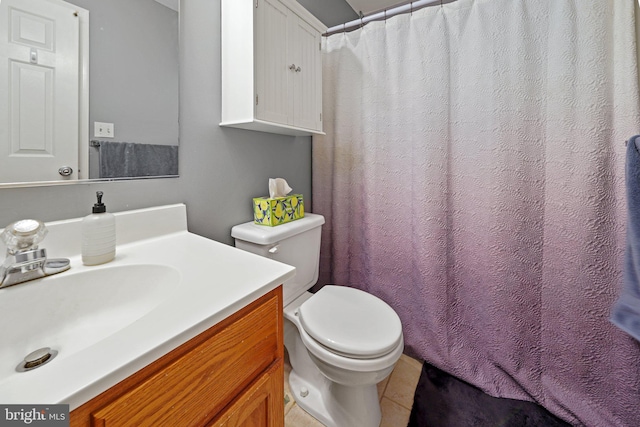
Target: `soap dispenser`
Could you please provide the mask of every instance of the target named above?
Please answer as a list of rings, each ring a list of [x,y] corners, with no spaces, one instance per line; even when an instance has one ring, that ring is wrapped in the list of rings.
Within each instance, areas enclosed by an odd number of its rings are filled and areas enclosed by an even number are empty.
[[[103,191],[96,192],[97,200],[92,209],[92,214],[91,214],[82,219],[82,246],[81,250],[82,258],[83,265],[94,265],[106,263],[114,259],[116,248],[116,236],[115,217],[113,214],[106,212],[106,206],[102,203]]]

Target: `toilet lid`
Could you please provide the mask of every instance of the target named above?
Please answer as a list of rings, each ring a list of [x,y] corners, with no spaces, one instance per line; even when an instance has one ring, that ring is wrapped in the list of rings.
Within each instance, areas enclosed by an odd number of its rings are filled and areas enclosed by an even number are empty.
[[[379,298],[357,289],[340,286],[327,285],[302,304],[297,312],[302,326],[307,333],[318,342],[329,349],[343,355],[358,358],[374,358],[388,353],[396,347],[402,338],[402,327],[399,317],[391,307]]]

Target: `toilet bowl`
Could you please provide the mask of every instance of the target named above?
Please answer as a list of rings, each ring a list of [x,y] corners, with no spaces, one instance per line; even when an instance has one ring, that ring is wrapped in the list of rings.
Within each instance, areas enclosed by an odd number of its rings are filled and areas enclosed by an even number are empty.
[[[326,285],[314,294],[307,291],[317,282],[321,224],[325,222],[321,215],[306,214],[305,218],[273,228],[247,223],[233,227],[232,232],[237,247],[296,266],[296,276],[283,284],[284,310],[284,342],[292,369],[289,378],[290,389],[298,405],[328,427],[376,427],[380,425],[381,414],[376,385],[390,374],[403,352],[404,344],[400,319],[393,309],[379,298],[363,291],[345,286]]]
[[[397,319],[397,332],[386,335],[385,339],[373,339],[379,348],[366,355],[364,351],[358,351],[356,355],[347,353],[344,349],[335,350],[329,346],[340,346],[335,342],[331,343],[315,340],[304,327],[304,309],[315,303],[314,308],[321,309],[323,301],[314,301],[328,292],[344,290],[354,292],[352,296],[363,297],[367,300],[374,297],[356,289],[334,286],[325,286],[315,295],[307,292],[284,308],[285,326],[285,346],[289,355],[292,370],[290,374],[290,388],[298,405],[328,427],[363,426],[380,426],[381,415],[376,385],[390,374],[403,351],[404,345],[399,319]],[[331,306],[327,306],[326,321],[334,320],[337,325],[340,321],[340,316],[335,317]],[[364,316],[359,319],[371,326],[370,331],[375,328],[375,319],[369,316]],[[383,353],[378,350],[390,341],[394,341],[394,345]],[[358,335],[358,330],[350,329],[348,323],[342,332],[351,332]],[[354,341],[364,341],[360,335]],[[314,320],[322,322],[321,316]],[[370,314],[375,314],[374,306]],[[335,337],[328,333],[325,337]],[[363,307],[359,307],[361,316]],[[392,314],[398,316],[388,307]],[[376,298],[382,304],[387,304]],[[382,334],[377,338],[383,338]]]

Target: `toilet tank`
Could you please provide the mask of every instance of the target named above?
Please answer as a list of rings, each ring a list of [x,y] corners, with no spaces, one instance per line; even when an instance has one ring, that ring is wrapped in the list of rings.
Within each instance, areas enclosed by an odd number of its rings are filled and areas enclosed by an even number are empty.
[[[296,268],[296,275],[283,283],[283,298],[285,306],[313,286],[318,280],[321,233],[321,227],[324,222],[324,217],[316,214],[306,213],[303,218],[284,224],[272,227],[257,224],[250,222],[237,225],[232,228],[231,234],[234,239],[236,247],[268,258],[288,264]]]

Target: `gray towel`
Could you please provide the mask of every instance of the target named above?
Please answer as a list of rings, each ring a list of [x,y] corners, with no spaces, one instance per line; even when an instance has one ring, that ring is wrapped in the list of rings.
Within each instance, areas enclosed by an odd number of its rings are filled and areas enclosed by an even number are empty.
[[[99,149],[100,178],[140,177],[151,176],[157,176],[178,175],[178,146],[172,145],[161,145],[121,142],[101,141]]]
[[[640,134],[629,139],[627,146],[626,167],[627,219],[627,242],[624,266],[624,284],[622,292],[614,306],[612,312],[611,319],[614,324],[640,341]]]

